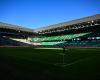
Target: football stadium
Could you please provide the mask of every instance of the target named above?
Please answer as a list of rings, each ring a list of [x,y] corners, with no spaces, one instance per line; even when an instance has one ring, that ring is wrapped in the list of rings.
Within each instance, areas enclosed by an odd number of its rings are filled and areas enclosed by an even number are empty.
[[[14,25],[8,23],[0,22],[0,72],[1,80],[100,80],[100,14],[96,14],[96,15],[89,16],[82,18],[66,22],[64,22],[36,29],[31,29],[20,26]]]

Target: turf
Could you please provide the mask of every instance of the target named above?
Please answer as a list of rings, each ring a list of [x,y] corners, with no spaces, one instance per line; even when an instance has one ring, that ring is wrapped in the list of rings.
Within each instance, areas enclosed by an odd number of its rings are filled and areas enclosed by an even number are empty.
[[[32,48],[23,48],[19,47],[21,48],[0,48],[0,78],[1,78],[0,80],[100,80],[100,49],[95,48],[93,49],[80,48],[66,49],[65,56],[64,55],[65,61],[64,59],[65,63],[63,66],[62,62],[63,58],[61,54],[62,53],[62,49],[41,49],[39,48],[35,49],[31,47]]]

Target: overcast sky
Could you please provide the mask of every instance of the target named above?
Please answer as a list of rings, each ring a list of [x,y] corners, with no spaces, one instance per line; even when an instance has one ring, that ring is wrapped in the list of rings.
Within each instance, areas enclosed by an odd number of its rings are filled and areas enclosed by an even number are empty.
[[[68,21],[75,19],[80,18],[87,16],[93,15],[95,14],[99,14],[100,12],[100,0],[0,0],[0,22],[4,22],[17,25],[34,29],[41,27],[42,27],[54,24],[63,22]]]

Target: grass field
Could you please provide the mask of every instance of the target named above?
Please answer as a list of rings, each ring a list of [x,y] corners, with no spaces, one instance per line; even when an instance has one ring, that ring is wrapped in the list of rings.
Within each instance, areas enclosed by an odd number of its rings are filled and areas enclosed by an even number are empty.
[[[64,60],[65,64],[63,66],[63,58],[61,54],[62,53],[62,49],[47,49],[35,48],[37,49],[31,48],[23,48],[19,47],[21,48],[0,48],[0,80],[100,80],[100,49],[95,48],[93,49],[80,48],[66,49],[65,55],[64,58],[65,58]]]

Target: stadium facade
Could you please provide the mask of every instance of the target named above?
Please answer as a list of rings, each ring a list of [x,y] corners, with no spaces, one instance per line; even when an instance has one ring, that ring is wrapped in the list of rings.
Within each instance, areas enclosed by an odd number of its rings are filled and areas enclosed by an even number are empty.
[[[6,43],[8,38],[9,39],[12,41],[10,42],[14,41],[18,41],[15,43],[20,42],[26,44],[28,43],[28,45],[44,47],[64,47],[62,46],[71,47],[100,47],[100,14],[97,14],[95,15],[83,18],[70,21],[57,24],[44,27],[39,28],[34,30],[18,26],[8,24],[4,23],[0,23],[0,31],[1,39],[3,39],[3,42],[0,42],[0,45],[4,45],[1,43],[5,43],[7,45],[8,43]],[[6,42],[5,40],[4,38],[6,38]],[[18,46],[20,43],[17,45]],[[9,40],[7,41],[9,42]]]

